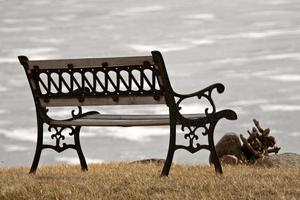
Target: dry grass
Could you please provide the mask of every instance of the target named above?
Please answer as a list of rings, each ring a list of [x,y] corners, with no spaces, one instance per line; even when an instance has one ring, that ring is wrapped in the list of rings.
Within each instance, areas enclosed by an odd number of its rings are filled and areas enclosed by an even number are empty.
[[[78,166],[53,166],[41,167],[38,171],[36,175],[27,175],[28,168],[18,168],[0,169],[0,200],[33,199],[68,199],[72,200],[93,199],[173,199],[238,199],[275,199],[300,200],[300,167],[280,168],[262,168],[245,166],[229,167],[224,167],[224,174],[221,176],[215,174],[211,166],[191,166],[173,165],[169,177],[165,178],[160,178],[159,176],[162,166],[153,164],[136,164],[112,163],[106,164],[90,165],[89,172],[85,173],[81,172]]]

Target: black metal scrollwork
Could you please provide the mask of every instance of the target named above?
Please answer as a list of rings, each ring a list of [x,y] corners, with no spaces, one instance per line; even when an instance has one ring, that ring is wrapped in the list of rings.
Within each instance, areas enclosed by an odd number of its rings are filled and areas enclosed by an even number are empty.
[[[92,111],[84,112],[83,113],[82,108],[81,106],[77,106],[78,110],[77,112],[74,108],[71,112],[71,116],[73,117],[66,119],[65,120],[65,121],[69,121],[81,118],[88,115],[99,114],[101,114],[97,111]]]
[[[39,98],[43,98],[45,100],[49,100],[49,98],[62,97],[67,97],[66,96],[78,98],[80,102],[84,101],[84,97],[107,96],[115,97],[116,96],[125,96],[136,95],[140,96],[151,95],[157,99],[157,95],[162,97],[163,93],[160,88],[160,84],[157,77],[159,73],[157,69],[152,65],[146,62],[142,65],[120,66],[114,66],[106,67],[105,63],[101,66],[86,67],[84,70],[71,67],[63,69],[39,69],[37,65],[32,71],[35,77],[36,84],[39,89],[38,94]],[[118,99],[114,99],[114,101],[118,101]],[[72,66],[71,64],[67,66]]]
[[[197,128],[190,127],[188,126],[189,133],[186,133],[184,136],[185,139],[189,139],[189,146],[191,146],[192,148],[194,141],[194,140],[198,140],[199,138],[195,133],[195,132]],[[181,130],[184,131],[185,131],[186,126],[183,126],[183,124]]]
[[[181,145],[177,145],[177,148],[180,148],[185,149],[192,153],[194,153],[201,149],[206,148],[207,150],[208,146],[209,145],[202,145],[198,142],[199,138],[199,137],[196,133],[196,132],[199,128],[203,128],[204,130],[202,133],[203,136],[208,135],[209,131],[209,124],[205,124],[207,125],[197,126],[189,126],[183,125],[182,124],[181,129],[183,133],[187,127],[188,131],[188,132],[184,134],[184,139],[188,140],[189,145],[187,146]]]
[[[77,132],[76,128],[72,127],[60,127],[49,125],[48,130],[50,132],[55,132],[51,135],[51,139],[54,140],[55,140],[55,146],[53,145],[44,145],[46,149],[47,148],[51,148],[57,151],[57,152],[61,152],[68,148],[74,148],[74,144],[67,144],[64,142],[61,141],[65,140],[65,136],[63,134],[63,130],[64,132],[67,128],[68,129],[70,130],[69,135],[72,136]]]
[[[78,118],[82,116],[82,107],[80,106],[78,106],[78,113],[75,113],[75,109],[71,111],[71,114],[73,119]]]
[[[212,98],[212,93],[214,89],[216,89],[218,93],[222,93],[224,91],[224,87],[222,84],[218,83],[216,84],[214,84],[204,89],[197,92],[185,95],[176,93],[174,93],[174,96],[178,98],[178,100],[176,102],[177,109],[180,110],[181,108],[180,104],[181,104],[183,100],[188,99],[186,98],[196,97],[199,99],[205,99],[209,102],[210,108],[208,107],[204,109],[204,113],[207,115],[214,114],[216,111],[216,107],[214,102]],[[210,110],[212,111],[209,111]]]

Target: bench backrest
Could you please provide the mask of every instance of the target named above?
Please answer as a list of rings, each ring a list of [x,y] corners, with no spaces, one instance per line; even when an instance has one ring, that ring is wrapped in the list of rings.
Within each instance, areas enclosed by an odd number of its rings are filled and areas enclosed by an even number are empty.
[[[101,105],[108,105],[119,104],[123,105],[138,104],[160,104],[165,103],[165,91],[170,89],[168,77],[160,52],[154,51],[151,56],[129,57],[101,58],[74,59],[52,60],[30,60],[24,56],[19,56],[20,63],[24,66],[32,91],[36,104],[42,107],[61,106]]]

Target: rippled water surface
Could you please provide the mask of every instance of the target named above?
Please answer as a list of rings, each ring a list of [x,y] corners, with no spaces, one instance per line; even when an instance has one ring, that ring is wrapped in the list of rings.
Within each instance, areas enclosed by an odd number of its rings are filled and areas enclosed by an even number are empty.
[[[235,121],[222,120],[216,129],[215,140],[219,139],[225,132],[234,132],[245,135],[252,126],[252,119],[257,118],[263,127],[270,128],[283,152],[293,152],[300,153],[300,121],[300,2],[296,0],[256,0],[210,1],[206,0],[194,1],[146,1],[127,0],[123,1],[86,1],[72,0],[58,1],[42,0],[22,1],[12,0],[8,1],[0,0],[0,166],[14,166],[21,165],[30,166],[34,153],[36,137],[36,123],[34,106],[30,89],[23,70],[17,59],[17,55],[25,55],[32,59],[127,56],[132,55],[148,55],[151,50],[160,50],[163,54],[174,90],[183,93],[189,93],[216,82],[221,82],[227,87],[223,94],[215,96],[217,109],[231,108],[237,112],[239,119]],[[167,152],[168,138],[168,127],[139,128],[82,128],[82,146],[88,162],[129,161],[153,157],[164,158]],[[47,149],[42,155],[41,163],[55,163],[59,162],[78,163],[76,153],[71,150],[59,155]],[[207,163],[209,153],[203,152],[192,155],[179,150],[175,155],[175,161],[183,163]],[[144,111],[145,107],[100,108],[103,113],[115,112],[135,113]],[[202,108],[193,101],[184,106],[184,112],[196,111]],[[167,112],[165,107],[146,107],[146,113]],[[183,142],[183,134],[178,134],[178,142]],[[61,116],[66,110],[61,110],[57,115]],[[51,142],[51,138],[45,138],[45,142]]]

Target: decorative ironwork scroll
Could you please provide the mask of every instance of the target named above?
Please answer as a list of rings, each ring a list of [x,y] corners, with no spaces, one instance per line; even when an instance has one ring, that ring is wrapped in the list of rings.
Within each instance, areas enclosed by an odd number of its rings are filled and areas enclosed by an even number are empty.
[[[205,136],[209,134],[209,132],[210,124],[204,124],[206,125],[198,126],[191,126],[183,125],[182,124],[181,129],[184,134],[184,140],[185,138],[188,142],[188,146],[182,145],[176,145],[177,149],[185,149],[192,153],[194,153],[200,150],[201,149],[209,149],[209,146],[207,145],[200,144],[199,137],[199,135],[195,132],[201,128],[205,131],[203,131],[200,133],[204,136]],[[185,133],[185,132],[187,128],[187,133]]]
[[[43,145],[44,148],[50,148],[56,150],[57,152],[61,152],[69,148],[78,149],[80,144],[75,144],[77,143],[71,144],[67,144],[63,142],[66,138],[66,137],[63,132],[68,132],[69,137],[70,136],[74,136],[75,141],[78,137],[79,139],[80,126],[64,126],[62,127],[49,124],[49,121],[53,120],[47,114],[45,122],[49,125],[48,130],[51,134],[52,131],[54,133],[50,136],[52,140],[55,140],[55,145]],[[95,114],[101,114],[97,111],[95,111],[83,112],[81,106],[77,106],[78,110],[73,109],[71,112],[72,117],[67,119],[65,119],[65,121],[69,121],[84,117],[85,116]],[[47,110],[44,112],[48,112],[48,109],[44,109]]]
[[[186,98],[196,97],[199,99],[206,99],[208,102],[210,107],[205,108],[204,111],[206,115],[214,114],[216,111],[216,107],[214,102],[212,98],[212,93],[214,89],[216,89],[218,93],[222,93],[224,91],[224,87],[222,84],[216,83],[218,84],[214,84],[204,89],[197,92],[185,95],[174,93],[174,96],[178,98],[177,102],[176,103],[177,109],[180,110],[181,108],[180,104],[181,104],[183,100],[188,99]]]
[[[69,135],[72,136],[79,133],[79,129],[75,127],[59,127],[50,125],[48,129],[49,132],[55,132],[51,135],[51,139],[55,140],[55,146],[53,145],[44,145],[43,144],[44,148],[49,148],[53,149],[58,152],[61,152],[69,148],[71,148],[76,149],[75,144],[67,144],[64,142],[63,142],[66,138],[64,134],[63,136],[63,131],[68,130],[69,130]]]
[[[158,79],[159,71],[152,65],[148,62],[144,62],[144,65],[120,66],[111,66],[107,67],[107,63],[103,63],[97,66],[81,68],[76,68],[70,63],[67,68],[55,69],[41,69],[37,66],[35,66],[31,73],[33,74],[35,83],[39,89],[38,91],[39,98],[43,98],[46,100],[55,97],[75,97],[79,98],[82,97],[81,102],[84,97],[109,96],[116,97],[113,101],[118,101],[117,96],[124,96],[134,95],[141,96],[151,96],[158,97],[162,95],[161,84]]]

